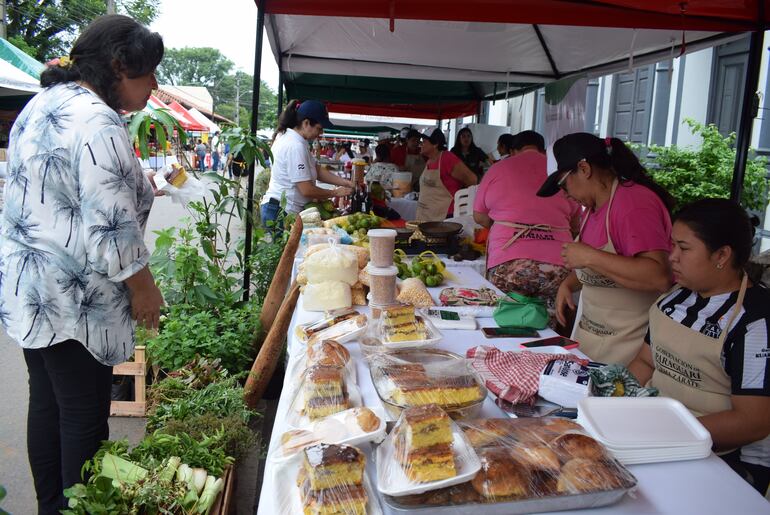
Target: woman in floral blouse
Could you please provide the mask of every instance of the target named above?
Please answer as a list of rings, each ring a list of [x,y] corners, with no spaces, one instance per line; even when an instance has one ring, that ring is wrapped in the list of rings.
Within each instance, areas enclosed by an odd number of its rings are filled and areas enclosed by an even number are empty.
[[[0,257],[0,318],[10,337],[22,346],[29,374],[28,452],[37,494],[39,513],[56,513],[65,505],[62,491],[80,480],[80,468],[108,436],[112,366],[126,360],[133,352],[135,323],[155,329],[163,299],[148,268],[149,253],[144,243],[144,229],[154,197],[153,187],[140,168],[119,111],[141,111],[156,85],[154,71],[164,55],[163,39],[128,17],[112,15],[98,18],[81,33],[69,55],[52,61],[40,77],[44,90],[33,98],[20,114],[11,131],[5,208],[2,215]]]

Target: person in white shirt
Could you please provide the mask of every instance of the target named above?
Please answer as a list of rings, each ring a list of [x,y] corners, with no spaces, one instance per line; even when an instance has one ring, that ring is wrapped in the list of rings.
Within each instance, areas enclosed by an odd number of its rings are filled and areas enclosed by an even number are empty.
[[[312,100],[301,102],[292,99],[279,117],[276,138],[272,146],[273,162],[268,190],[263,197],[260,208],[262,225],[266,227],[268,222],[277,220],[281,211],[281,200],[285,196],[286,203],[284,209],[287,213],[297,213],[303,209],[305,204],[314,200],[322,200],[352,194],[352,182],[332,174],[327,168],[319,166],[311,154],[308,142],[313,141],[321,135],[324,128],[332,128],[327,109],[323,103]],[[339,187],[332,189],[325,189],[316,185],[316,180]]]
[[[356,154],[356,158],[368,160],[366,161],[370,164],[374,159],[374,155],[370,147],[370,139],[364,139],[359,142],[359,150]]]

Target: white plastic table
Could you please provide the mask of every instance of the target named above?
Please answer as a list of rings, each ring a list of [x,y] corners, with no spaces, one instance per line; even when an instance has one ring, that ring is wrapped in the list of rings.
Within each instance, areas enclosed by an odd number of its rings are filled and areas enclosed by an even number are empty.
[[[575,511],[581,514],[699,514],[770,514],[770,504],[738,476],[718,457],[712,455],[706,459],[690,461],[630,466],[629,470],[638,478],[638,489],[631,495],[627,495],[619,502],[608,507]],[[296,325],[319,319],[320,314],[303,311],[301,295],[288,333],[288,357],[287,371],[268,449],[272,449],[287,429],[286,419],[294,387],[290,372],[298,359],[304,357],[305,346],[297,338],[293,329]],[[443,330],[443,338],[437,348],[464,355],[468,348],[482,344],[492,344],[500,348],[515,348],[527,339],[486,339],[480,331],[459,331]],[[259,515],[290,515],[281,511],[283,507],[280,503],[280,489],[285,487],[282,481],[276,481],[277,466],[272,463],[268,455],[258,510]],[[382,406],[374,388],[369,371],[357,343],[347,343],[347,347],[356,365],[357,383],[362,395],[363,404],[367,406]],[[495,288],[470,267],[450,267],[457,280],[451,284],[429,289],[436,301],[441,288],[448,286],[459,286],[477,288],[483,286]],[[507,415],[487,397],[482,409],[481,418],[503,418]],[[479,327],[496,326],[492,318],[479,318]],[[540,331],[541,337],[554,336],[553,330]],[[452,513],[468,513],[467,508],[460,507]],[[371,483],[376,490],[376,477],[370,473]],[[474,506],[474,512],[483,515],[483,509]],[[367,445],[367,460],[371,463],[372,457]],[[382,509],[385,514],[393,513],[383,504]],[[367,307],[359,309],[362,313],[370,313]]]

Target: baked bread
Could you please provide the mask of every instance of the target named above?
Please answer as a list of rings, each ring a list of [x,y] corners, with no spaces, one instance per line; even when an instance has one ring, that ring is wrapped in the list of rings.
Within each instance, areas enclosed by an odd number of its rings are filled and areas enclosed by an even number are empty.
[[[567,462],[573,459],[579,458],[593,460],[600,460],[606,458],[606,453],[603,447],[591,437],[576,433],[566,433],[554,439],[550,444],[551,448],[556,452],[562,462]]]
[[[571,494],[595,491],[611,490],[619,488],[623,486],[623,480],[615,471],[614,467],[609,466],[607,462],[578,458],[569,461],[562,467],[561,474],[558,480],[557,489],[558,493],[571,493]]]
[[[377,430],[381,424],[381,420],[375,415],[373,411],[366,407],[354,408],[356,419],[359,426],[363,431],[368,433]]]
[[[529,471],[512,460],[506,448],[487,448],[478,453],[482,468],[471,481],[472,486],[478,493],[487,498],[519,497],[526,497],[530,491],[530,482]]]
[[[554,475],[558,475],[560,468],[560,463],[557,454],[550,448],[543,445],[530,447],[514,445],[508,448],[511,458],[525,467],[533,471],[540,471]]]
[[[334,340],[323,340],[307,347],[308,366],[317,365],[343,367],[350,361],[350,355],[348,350],[341,344]]]

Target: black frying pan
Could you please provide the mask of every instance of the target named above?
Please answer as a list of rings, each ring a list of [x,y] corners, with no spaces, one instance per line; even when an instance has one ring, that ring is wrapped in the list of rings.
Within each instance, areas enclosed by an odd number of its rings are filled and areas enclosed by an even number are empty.
[[[452,222],[425,222],[418,225],[421,234],[428,238],[443,239],[447,239],[458,234],[462,231],[463,227],[461,224]]]

